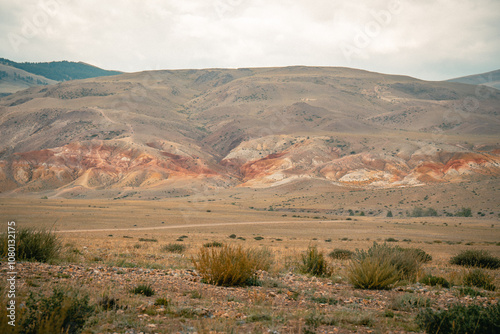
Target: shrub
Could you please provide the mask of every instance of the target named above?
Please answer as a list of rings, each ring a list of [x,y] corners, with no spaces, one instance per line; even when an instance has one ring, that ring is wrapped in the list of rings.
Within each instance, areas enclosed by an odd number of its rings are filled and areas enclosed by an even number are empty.
[[[202,246],[207,248],[214,247],[222,247],[223,245],[222,243],[215,241],[207,243],[206,243]]]
[[[229,238],[234,239],[237,237],[235,234],[231,234],[229,237]]]
[[[175,243],[169,243],[162,248],[163,251],[173,253],[183,253],[185,250],[186,246],[181,244]]]
[[[200,248],[197,258],[192,258],[192,262],[204,280],[208,283],[221,286],[238,286],[245,285],[251,278],[255,276],[258,270],[268,270],[271,264],[272,260],[270,252],[266,249],[254,250],[256,249],[244,249],[240,246],[224,245],[220,247]]]
[[[42,262],[48,262],[58,258],[62,247],[61,242],[59,238],[54,231],[43,228],[18,228],[16,235],[16,254],[17,260],[35,261]],[[8,252],[8,238],[7,234],[2,234],[0,238],[0,251],[2,257],[7,256]]]
[[[390,237],[384,240],[387,242],[398,242],[398,240],[394,238]]]
[[[138,240],[142,242],[158,242],[158,240],[154,238],[139,238]]]
[[[432,302],[431,299],[421,296],[407,293],[402,295],[397,296],[391,301],[390,308],[394,310],[407,311],[411,311],[414,309],[430,307]]]
[[[327,255],[333,259],[350,259],[354,253],[353,252],[349,250],[341,249],[336,248],[331,252]]]
[[[454,333],[458,334],[463,333],[475,333],[490,334],[498,333],[500,329],[500,303],[485,307],[474,305],[467,306],[461,305],[455,305],[447,310],[439,311],[435,311],[431,309],[427,309],[421,312],[417,316],[416,321],[425,332],[430,334],[437,333]]]
[[[25,303],[24,307],[19,309],[16,315],[16,327],[14,328],[7,324],[8,319],[7,317],[6,308],[2,307],[0,314],[1,318],[0,323],[0,333],[20,333],[27,334],[50,333],[68,333],[72,334],[81,332],[87,318],[94,312],[94,308],[89,303],[89,299],[88,295],[80,296],[79,291],[60,288],[54,288],[51,295],[45,296],[40,293],[35,293],[31,292]],[[4,299],[1,304],[6,305]]]
[[[445,278],[437,276],[434,276],[430,274],[429,274],[425,276],[420,280],[420,283],[432,286],[434,286],[438,285],[443,287],[444,288],[450,288],[450,284]]]
[[[307,251],[301,256],[301,262],[300,269],[302,273],[309,274],[316,276],[328,276],[332,274],[332,268],[328,264],[324,257],[323,253],[318,251],[317,247],[309,247]]]
[[[500,259],[491,255],[489,252],[482,250],[466,250],[451,258],[450,263],[463,266],[496,269],[500,267]]]
[[[486,289],[487,290],[494,291],[496,288],[493,282],[493,278],[481,269],[474,269],[466,274],[463,278],[463,284],[466,286],[472,286]]]
[[[471,208],[464,208],[464,207],[456,213],[455,212],[455,216],[460,217],[472,217],[472,213]]]
[[[141,294],[148,297],[153,295],[155,294],[154,290],[151,285],[147,284],[141,284],[131,289],[130,292],[136,294]]]

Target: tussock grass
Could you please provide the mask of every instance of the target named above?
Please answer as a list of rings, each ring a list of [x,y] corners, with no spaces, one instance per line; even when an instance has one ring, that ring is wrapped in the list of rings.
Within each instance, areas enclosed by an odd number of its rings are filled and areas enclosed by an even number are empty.
[[[420,270],[422,263],[429,259],[430,255],[419,249],[408,248],[404,248],[397,246],[393,247],[386,244],[381,245],[374,243],[372,247],[366,251],[362,250],[357,250],[352,259],[348,271],[348,277],[350,281],[356,288],[371,289],[389,289],[395,285],[398,281],[406,280],[407,281],[415,281]]]
[[[300,271],[303,273],[321,277],[327,276],[331,276],[333,272],[333,268],[328,264],[322,252],[318,251],[317,247],[309,247],[307,251],[301,255],[301,263],[299,267]]]
[[[270,252],[265,249],[246,249],[240,246],[224,245],[220,247],[201,247],[196,258],[192,258],[192,262],[202,277],[207,283],[222,286],[240,286],[246,284],[254,278],[258,270],[269,270],[272,262],[272,257]]]
[[[16,232],[16,256],[17,260],[47,262],[54,260],[60,257],[62,248],[62,244],[60,239],[53,230],[51,230],[44,228],[19,228]],[[5,233],[0,236],[0,255],[3,257],[7,256],[8,252],[8,235]]]

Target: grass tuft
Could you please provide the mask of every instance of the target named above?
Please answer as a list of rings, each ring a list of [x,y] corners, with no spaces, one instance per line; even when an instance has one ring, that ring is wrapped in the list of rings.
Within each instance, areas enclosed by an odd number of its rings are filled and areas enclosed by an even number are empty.
[[[151,285],[147,284],[140,284],[130,290],[131,293],[136,294],[141,294],[145,296],[149,297],[155,294],[155,292]]]
[[[16,256],[17,260],[26,261],[48,262],[56,259],[60,257],[60,253],[62,248],[62,244],[59,238],[54,231],[44,228],[18,228],[16,235]],[[5,233],[0,236],[0,248],[1,256],[4,257],[8,255],[8,235]]]
[[[300,269],[302,273],[309,274],[320,277],[331,276],[333,272],[333,270],[326,260],[322,252],[318,251],[317,247],[309,247],[307,251],[301,256],[301,262]]]
[[[250,283],[258,270],[268,270],[272,262],[272,257],[270,252],[265,249],[245,249],[240,246],[223,245],[220,247],[204,247],[200,248],[197,258],[192,259],[193,264],[203,278],[207,283],[222,286],[241,286]]]

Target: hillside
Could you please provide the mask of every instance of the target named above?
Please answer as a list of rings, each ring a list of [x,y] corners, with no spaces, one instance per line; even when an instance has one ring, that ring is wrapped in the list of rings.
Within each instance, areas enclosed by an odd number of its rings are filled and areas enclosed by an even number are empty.
[[[450,82],[456,82],[469,84],[476,85],[484,85],[495,88],[500,90],[500,70],[495,70],[497,71],[493,71],[480,74],[467,76],[448,80],[446,81]]]
[[[121,74],[123,72],[105,70],[91,65],[80,62],[72,62],[64,61],[52,62],[30,63],[26,62],[22,63],[18,63],[4,58],[0,58],[0,95],[6,95],[24,89],[35,86],[53,84],[58,82],[78,79],[82,79]]]
[[[34,87],[0,99],[0,191],[5,192],[46,192],[50,196],[99,196],[114,197],[145,192],[159,197],[182,196],[220,189],[243,188],[268,188],[314,181],[331,187],[378,188],[410,187],[428,184],[454,183],[473,180],[497,180],[500,174],[499,115],[500,91],[491,89],[488,95],[477,98],[478,104],[472,108],[466,102],[477,93],[475,86],[448,82],[427,82],[408,77],[387,75],[345,68],[287,67],[280,68],[186,70],[145,72],[64,82],[42,87]]]

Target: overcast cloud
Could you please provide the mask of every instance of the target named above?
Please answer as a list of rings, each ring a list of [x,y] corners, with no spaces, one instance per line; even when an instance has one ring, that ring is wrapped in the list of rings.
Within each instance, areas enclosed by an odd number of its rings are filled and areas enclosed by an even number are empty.
[[[0,0],[0,56],[17,61],[44,61],[61,60],[84,61],[106,69],[129,71],[189,68],[283,66],[294,65],[331,66],[345,66],[386,73],[403,74],[429,80],[439,80],[500,69],[500,0],[365,0],[359,1],[321,0],[163,0],[84,0],[26,0],[20,1]]]

